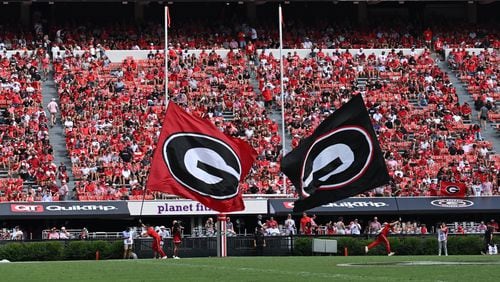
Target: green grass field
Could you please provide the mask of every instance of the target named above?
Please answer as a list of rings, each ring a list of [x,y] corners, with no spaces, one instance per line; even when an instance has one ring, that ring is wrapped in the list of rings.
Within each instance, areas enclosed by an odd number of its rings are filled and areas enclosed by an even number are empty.
[[[136,260],[78,261],[1,263],[0,268],[0,281],[8,282],[13,281],[238,281],[273,281],[277,282],[298,281],[453,281],[500,281],[500,256],[451,256],[447,257],[429,256],[410,257],[400,256],[387,257],[381,256],[334,257],[259,257],[203,258],[172,260],[152,260],[148,259]]]

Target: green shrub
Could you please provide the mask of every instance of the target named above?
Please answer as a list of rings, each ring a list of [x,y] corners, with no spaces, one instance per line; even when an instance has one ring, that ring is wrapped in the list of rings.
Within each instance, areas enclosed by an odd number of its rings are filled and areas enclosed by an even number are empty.
[[[388,237],[391,245],[391,250],[395,252],[399,255],[436,255],[438,252],[438,244],[436,236],[427,236],[423,237],[417,236],[406,236],[404,237]],[[448,253],[451,255],[477,255],[485,247],[482,235],[469,235],[467,236],[449,236],[448,241]],[[332,237],[328,238],[337,240],[338,251],[338,255],[344,255],[344,248],[347,248],[348,255],[364,255],[364,247],[377,238],[371,236],[368,240],[364,237]],[[312,237],[296,237],[294,243],[294,255],[312,255]],[[381,244],[375,248],[370,250],[370,255],[386,255],[385,245]],[[500,238],[495,238],[497,244],[500,244]]]
[[[5,259],[12,261],[38,261],[59,260],[62,258],[63,242],[34,242],[32,243],[14,243],[6,244],[0,247],[0,258]]]
[[[36,242],[32,243],[25,243],[24,246],[26,247],[27,251],[30,255],[30,258],[26,260],[35,261],[60,260],[62,258],[62,254],[64,246],[62,242]]]
[[[7,259],[11,261],[42,261],[61,260],[65,259],[69,260],[96,259],[96,251],[99,251],[101,259],[120,258],[122,254],[122,247],[123,245],[121,241],[52,241],[48,242],[17,242],[0,245],[0,259]]]
[[[484,244],[483,236],[450,236],[448,239],[448,254],[465,255],[478,255],[483,248]]]
[[[294,240],[294,255],[305,256],[312,255],[312,238],[310,237],[295,237]]]
[[[105,252],[102,253],[101,256],[102,259],[117,259],[122,258],[123,254],[123,241],[119,241],[121,240],[117,241],[109,242],[109,244],[108,248],[106,248]]]
[[[99,257],[103,259],[112,257],[112,248],[113,242],[101,241],[69,241],[64,251],[64,258],[69,260],[92,259],[96,259],[96,252],[99,251]]]

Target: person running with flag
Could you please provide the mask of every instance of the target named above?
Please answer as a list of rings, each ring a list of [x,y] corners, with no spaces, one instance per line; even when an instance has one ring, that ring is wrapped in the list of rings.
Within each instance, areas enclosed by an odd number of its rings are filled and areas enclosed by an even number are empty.
[[[145,234],[153,238],[152,247],[154,258],[156,258],[158,253],[160,255],[161,259],[167,259],[167,256],[163,250],[161,246],[161,236],[156,232],[152,226],[149,226],[142,223],[142,221],[139,221],[143,228],[147,228]]]
[[[388,256],[392,256],[396,253],[392,252],[391,253],[390,243],[387,237],[390,231],[395,225],[399,223],[399,221],[395,221],[391,223],[385,222],[384,221],[383,227],[377,237],[375,241],[366,246],[365,247],[365,253],[367,254],[369,251],[371,249],[382,243],[383,244],[385,245]]]

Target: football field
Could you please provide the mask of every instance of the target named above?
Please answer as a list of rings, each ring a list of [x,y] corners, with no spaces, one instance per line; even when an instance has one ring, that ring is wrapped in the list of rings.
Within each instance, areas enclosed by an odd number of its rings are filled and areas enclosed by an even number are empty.
[[[394,257],[377,256],[339,257],[318,256],[314,257],[250,257],[174,259],[160,260],[145,259],[137,260],[78,261],[0,263],[0,281],[237,281],[273,281],[277,282],[294,281],[449,281],[499,281],[500,273],[500,256],[456,256],[440,257],[436,256]]]

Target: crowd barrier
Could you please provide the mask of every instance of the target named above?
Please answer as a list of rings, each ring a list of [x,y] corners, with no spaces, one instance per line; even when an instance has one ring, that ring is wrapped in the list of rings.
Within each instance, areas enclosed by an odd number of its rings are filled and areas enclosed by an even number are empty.
[[[111,62],[116,63],[122,62],[125,59],[131,57],[137,60],[145,60],[151,51],[156,54],[157,50],[106,50],[105,52],[107,57],[109,58]],[[406,48],[388,48],[384,49],[364,49],[363,52],[367,55],[373,53],[378,56],[383,52],[388,52],[392,50],[401,51],[406,55],[413,51],[412,49]],[[293,54],[295,51],[302,58],[307,57],[311,53],[311,49],[282,49],[283,55],[287,55],[289,52]],[[279,49],[258,49],[256,53],[260,54],[263,50],[267,53],[272,53],[275,57],[279,56]],[[29,55],[33,51],[19,50],[10,50],[5,52],[9,58],[12,54],[28,52]],[[213,51],[224,57],[230,51],[227,49],[217,49]],[[483,48],[465,48],[470,53],[474,52],[478,54],[485,49]],[[198,55],[204,50],[198,49],[192,50],[185,50],[186,54],[193,54]],[[347,49],[323,49],[323,53],[332,53],[336,51],[344,52]],[[72,50],[73,55],[80,55],[84,53],[84,50]],[[449,54],[454,48],[445,48],[445,57],[447,58]],[[413,49],[417,54],[421,54],[425,50],[422,48]],[[348,49],[351,54],[356,54],[359,49]],[[489,47],[487,51],[491,52],[495,49]],[[59,53],[64,54],[65,50],[60,50]],[[208,49],[204,52],[211,52],[212,50]],[[55,56],[57,52],[53,52],[53,56]],[[164,49],[159,51],[163,53]]]
[[[156,53],[156,50],[106,50],[105,53],[112,63],[117,63],[121,62],[125,59],[131,57],[137,60],[142,60],[147,59],[147,57],[150,52]],[[303,58],[309,56],[312,51],[309,49],[283,49],[281,54],[286,55],[289,53],[293,54],[296,52],[299,57]],[[387,49],[365,49],[363,50],[366,55],[373,53],[378,56],[383,52],[388,52],[393,50],[389,48]],[[260,54],[263,50],[266,54],[272,53],[275,57],[279,57],[279,49],[258,49],[256,53]],[[185,54],[192,54],[199,55],[203,50],[207,53],[213,51],[208,49],[206,50],[196,49],[194,50],[185,50]],[[225,57],[229,51],[228,49],[215,49],[214,52],[223,57]],[[322,52],[331,54],[336,51],[343,52],[347,49],[323,49]],[[410,53],[413,49],[394,49],[397,51],[402,51],[405,55]],[[73,51],[73,55],[80,55],[85,52],[81,50]],[[418,54],[422,53],[424,49],[422,48],[413,50]],[[352,54],[358,53],[358,49],[349,49]],[[62,55],[65,51],[60,51]],[[161,50],[159,51],[162,53],[165,51]]]

